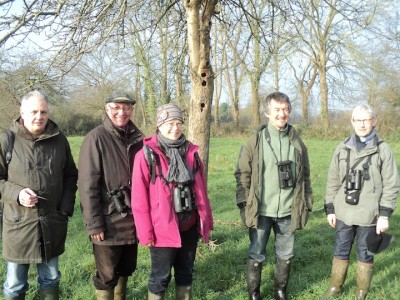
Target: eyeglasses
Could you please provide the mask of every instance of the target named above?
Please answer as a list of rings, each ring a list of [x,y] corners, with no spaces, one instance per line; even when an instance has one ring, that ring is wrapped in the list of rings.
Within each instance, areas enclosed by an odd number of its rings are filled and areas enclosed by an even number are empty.
[[[133,110],[133,106],[114,106],[108,105],[108,106],[112,111],[113,113],[117,113],[121,110],[126,113],[128,113],[132,111]]]
[[[179,122],[171,122],[162,124],[164,126],[170,129],[174,128],[175,127],[179,128],[177,129],[182,129],[183,127],[183,123]]]
[[[374,119],[367,119],[361,120],[357,119],[353,119],[353,122],[357,124],[371,124],[373,120]]]

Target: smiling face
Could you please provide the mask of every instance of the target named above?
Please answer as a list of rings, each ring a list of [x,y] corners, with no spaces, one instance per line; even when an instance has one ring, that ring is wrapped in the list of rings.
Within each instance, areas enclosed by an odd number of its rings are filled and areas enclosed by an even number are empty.
[[[130,119],[132,114],[133,108],[134,107],[130,104],[124,103],[113,102],[111,103],[107,103],[105,107],[107,115],[114,125],[118,127],[123,128],[126,126]]]
[[[171,140],[177,140],[181,137],[183,130],[183,124],[181,120],[177,119],[171,119],[171,120],[165,123],[164,123],[158,127],[159,132],[165,137]]]
[[[290,112],[290,108],[288,103],[283,101],[278,101],[274,99],[271,99],[270,104],[268,108],[265,113],[266,116],[271,124],[272,125],[279,130],[284,130],[286,127],[289,120]]]
[[[35,137],[36,137],[43,133],[49,118],[49,114],[48,105],[47,101],[39,96],[34,95],[34,96],[24,100],[21,102],[20,113],[25,128]]]
[[[354,128],[356,135],[360,137],[364,137],[370,134],[372,130],[376,125],[377,121],[370,112],[366,111],[358,110],[359,111],[355,111],[352,117],[352,121],[351,122]]]

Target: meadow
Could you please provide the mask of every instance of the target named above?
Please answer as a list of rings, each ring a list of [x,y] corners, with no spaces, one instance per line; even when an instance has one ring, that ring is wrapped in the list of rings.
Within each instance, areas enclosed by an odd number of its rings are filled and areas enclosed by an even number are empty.
[[[236,183],[233,175],[239,150],[245,139],[237,138],[212,138],[211,142],[208,181],[208,189],[215,222],[211,245],[200,244],[196,260],[193,299],[247,300],[245,276],[248,242],[247,230],[241,223],[238,209],[235,204],[235,193]],[[296,233],[295,256],[293,260],[288,292],[291,299],[316,299],[328,288],[331,264],[334,230],[327,224],[323,206],[323,200],[327,171],[334,149],[340,141],[325,141],[308,138],[305,142],[309,150],[312,176],[312,185],[315,201],[309,222],[305,229]],[[91,279],[95,270],[91,244],[85,232],[80,212],[79,199],[77,198],[74,215],[70,221],[65,253],[60,257],[61,283],[61,299],[76,300],[84,300],[95,299],[94,290]],[[400,299],[400,274],[398,265],[400,254],[400,243],[396,239],[389,248],[376,256],[374,275],[368,299]],[[136,271],[129,281],[127,299],[147,299],[147,281],[150,263],[148,249],[139,246],[138,266]],[[274,259],[272,243],[273,234],[266,250],[269,256],[264,265],[262,276],[262,290],[263,299],[273,299],[273,279]],[[353,250],[349,270],[343,293],[338,299],[354,299],[356,258]],[[36,280],[36,268],[32,266],[29,273],[30,287],[26,299],[38,299],[38,286]],[[390,220],[391,228],[389,233],[400,239],[400,213],[398,208]],[[70,137],[69,139],[77,163],[79,150],[82,137]],[[400,141],[391,145],[400,167]],[[166,295],[166,299],[175,299],[173,279]],[[4,282],[5,272],[5,263],[0,264],[0,281]]]

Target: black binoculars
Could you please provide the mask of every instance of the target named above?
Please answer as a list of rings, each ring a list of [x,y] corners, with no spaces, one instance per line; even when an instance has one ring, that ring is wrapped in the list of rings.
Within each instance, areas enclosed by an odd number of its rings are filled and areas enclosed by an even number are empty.
[[[284,161],[282,161],[277,163],[278,168],[279,184],[280,188],[294,187],[294,182],[291,167],[292,161],[288,160]]]
[[[110,191],[109,195],[113,201],[117,212],[122,214],[127,212],[126,211],[130,208],[130,190],[129,188],[124,186],[118,189]]]
[[[174,206],[175,212],[179,213],[185,211],[189,212],[193,210],[193,199],[191,190],[189,186],[185,186],[179,185],[174,188]]]
[[[355,190],[361,190],[362,186],[362,171],[360,170],[355,170],[351,169],[348,174],[347,177],[346,191]]]

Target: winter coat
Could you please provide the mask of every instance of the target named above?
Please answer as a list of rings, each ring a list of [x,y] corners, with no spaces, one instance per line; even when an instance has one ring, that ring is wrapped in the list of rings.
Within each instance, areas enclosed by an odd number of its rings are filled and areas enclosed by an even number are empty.
[[[2,134],[0,138],[0,184],[1,200],[4,204],[3,221],[3,255],[6,261],[22,264],[37,263],[45,262],[64,253],[67,232],[68,216],[72,216],[74,209],[75,195],[77,188],[77,171],[68,142],[55,123],[49,120],[43,133],[35,139],[22,124],[20,117],[11,128],[15,135],[15,141],[12,154],[12,158],[7,168],[5,161],[5,155],[7,151],[8,143],[6,134]],[[47,200],[39,199],[37,206],[30,208],[19,205],[18,199],[20,191],[28,187]]]
[[[167,175],[168,169],[168,163],[167,158],[158,146],[156,133],[153,137],[145,139],[143,143],[153,149],[154,153],[158,156],[162,171],[162,177],[159,175],[157,166],[157,176],[154,184],[150,182],[151,176],[143,149],[138,153],[135,160],[132,177],[132,209],[136,223],[138,236],[140,244],[146,245],[153,241],[155,247],[170,247],[177,248],[181,247],[178,217],[174,209],[173,194],[172,192],[175,186],[173,183],[166,184],[163,179]],[[213,220],[211,208],[208,197],[206,180],[203,163],[200,161],[200,168],[195,174],[193,186],[194,197],[198,212],[199,220],[199,234],[203,239],[208,244],[210,231],[213,229]],[[185,159],[187,166],[193,170],[196,166],[196,161],[195,154],[199,147],[190,142]]]
[[[325,206],[327,214],[336,214],[336,218],[348,225],[371,226],[375,226],[378,215],[390,216],[396,206],[396,199],[400,189],[400,180],[396,162],[393,153],[388,144],[379,139],[377,136],[373,139],[357,154],[355,133],[350,138],[338,145],[335,151],[329,168],[327,182],[325,201]],[[356,162],[357,164],[354,169],[364,172],[366,166],[369,176],[369,180],[362,180],[362,187],[358,205],[347,204],[345,200],[345,190],[346,182],[345,178],[347,170],[347,149],[350,149],[349,166],[350,170]]]
[[[237,206],[241,209],[241,215],[243,223],[248,227],[256,227],[259,214],[258,211],[258,206],[260,202],[261,188],[261,181],[262,171],[259,167],[262,163],[263,158],[259,156],[259,151],[263,136],[263,129],[267,128],[267,123],[256,129],[256,133],[249,138],[241,148],[236,169],[234,174],[237,182],[236,199]],[[304,228],[308,220],[308,215],[312,208],[313,200],[310,178],[310,169],[307,149],[294,128],[289,124],[289,140],[295,151],[296,165],[295,184],[291,209],[291,232]],[[271,159],[276,159],[272,156]]]
[[[111,191],[117,191],[123,187],[128,188],[127,194],[129,198],[130,192],[131,168],[134,156],[142,147],[143,133],[130,121],[128,125],[130,129],[126,132],[122,129],[114,125],[110,119],[106,116],[103,123],[88,133],[85,138],[81,146],[79,158],[79,177],[78,181],[80,200],[82,215],[87,234],[90,235],[95,233],[104,232],[105,236],[104,241],[98,241],[92,240],[93,243],[104,245],[119,245],[132,244],[136,243],[136,232],[133,218],[129,207],[121,215],[116,209],[115,203],[110,196]],[[130,203],[129,199],[124,200],[120,198],[122,203],[126,202]]]

